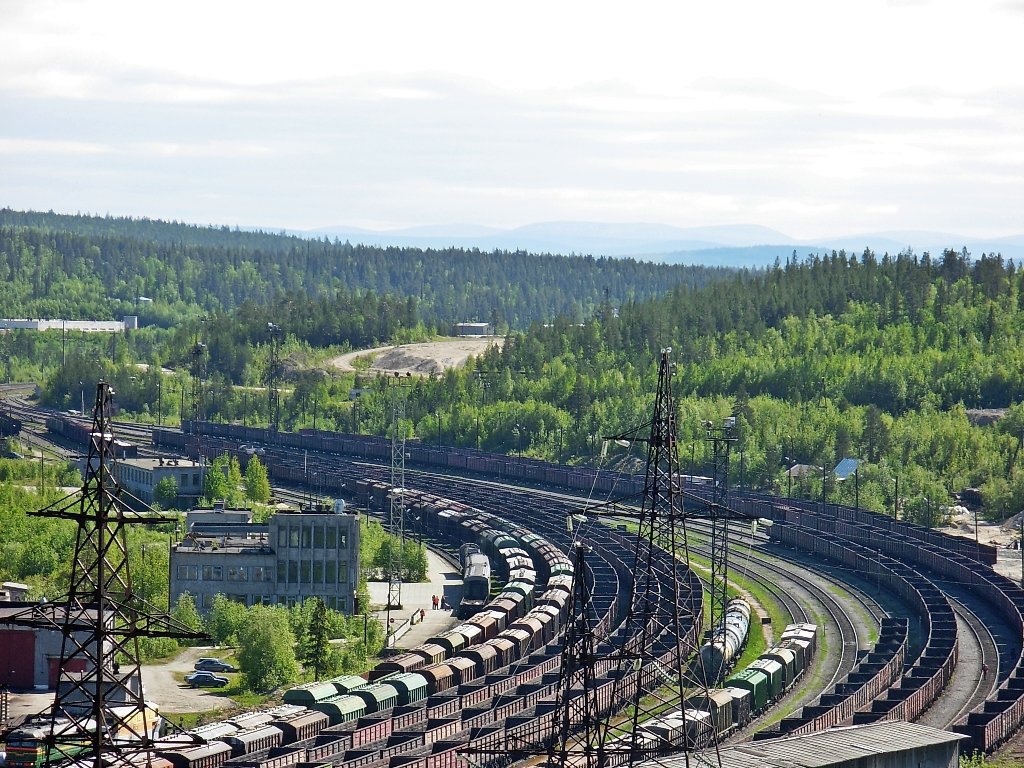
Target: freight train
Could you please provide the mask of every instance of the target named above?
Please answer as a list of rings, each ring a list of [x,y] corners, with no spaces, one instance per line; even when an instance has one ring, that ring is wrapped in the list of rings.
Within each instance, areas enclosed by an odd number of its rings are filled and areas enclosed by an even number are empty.
[[[641,726],[638,741],[641,748],[652,752],[669,751],[683,747],[702,748],[744,726],[765,711],[792,687],[811,662],[816,645],[817,626],[812,624],[791,624],[784,629],[779,644],[767,650],[750,666],[726,679],[724,688],[711,688],[707,694],[699,693],[688,698],[683,707],[646,722]],[[715,641],[702,647],[700,656],[708,658],[708,670],[712,664],[726,665],[731,653],[738,653],[738,649],[732,646],[733,631],[729,630],[718,635]],[[743,600],[733,600],[729,607],[735,607],[734,617],[742,616],[744,612],[749,623],[749,605]]]

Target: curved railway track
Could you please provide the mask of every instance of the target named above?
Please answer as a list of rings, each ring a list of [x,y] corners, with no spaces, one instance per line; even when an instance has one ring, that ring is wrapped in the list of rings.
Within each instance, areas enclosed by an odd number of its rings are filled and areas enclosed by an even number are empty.
[[[958,696],[954,695],[955,684],[951,680],[947,692],[927,711],[939,719],[940,706],[949,706],[950,710],[937,721],[968,723],[962,713],[969,711],[979,713],[981,702],[993,698],[995,685],[1005,686],[1021,668],[1022,660],[1019,632],[1013,625],[1012,616],[1020,623],[1020,610],[1024,608],[1024,600],[1012,586],[984,575],[980,578],[964,577],[962,586],[967,592],[967,599],[960,600],[954,593],[946,592],[956,617],[954,631],[963,636],[963,647],[958,648],[960,660],[966,661],[969,656],[980,654],[995,661],[989,664],[989,684],[965,686],[964,692]],[[561,524],[566,509],[547,501],[541,503],[539,494],[530,496],[513,494],[490,483],[474,482],[446,476],[435,492],[445,496],[453,492],[464,493],[463,499],[473,499],[470,504],[497,504],[494,508],[508,510],[520,505],[532,505],[532,513],[523,524],[534,525],[541,516],[540,511],[554,516]],[[1002,723],[994,720],[995,714],[976,720],[972,713],[969,725],[974,739],[985,749],[990,749],[1006,738],[1010,733]],[[978,589],[1001,590],[1010,602],[1019,606],[1016,615],[1009,607],[991,608],[991,616],[979,616],[965,606],[978,604]],[[354,478],[365,470],[352,459],[325,454],[314,459],[325,462],[324,467],[315,471],[338,474],[340,466],[345,465],[344,475]],[[276,449],[267,453],[271,463],[279,463],[282,473],[294,472],[294,465],[302,463],[290,461],[295,451]],[[942,537],[928,537],[910,530],[924,562],[928,562],[927,547],[937,547],[941,551]],[[750,503],[755,509],[764,509],[764,516],[774,516],[779,501],[766,498],[750,497]],[[869,536],[853,539],[865,544],[891,548],[897,545],[885,537]],[[212,448],[237,448],[237,442],[225,441],[208,436]],[[969,663],[962,667],[961,680],[971,678]],[[457,490],[460,481],[468,484],[470,490]],[[556,493],[545,498],[551,500],[561,495]],[[992,631],[983,631],[983,625],[993,627]],[[940,555],[939,563],[950,556]],[[309,451],[311,458],[315,456],[316,451]],[[245,442],[255,442],[250,436]],[[984,586],[985,579],[991,586]]]

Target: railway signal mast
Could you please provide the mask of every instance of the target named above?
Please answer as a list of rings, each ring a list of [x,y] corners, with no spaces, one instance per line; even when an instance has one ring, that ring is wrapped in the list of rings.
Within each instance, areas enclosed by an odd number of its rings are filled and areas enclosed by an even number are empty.
[[[38,516],[72,520],[79,524],[66,599],[40,603],[14,616],[9,622],[23,626],[59,630],[62,636],[61,671],[56,697],[47,717],[47,765],[54,765],[86,751],[99,766],[104,759],[114,766],[147,759],[156,745],[158,714],[145,703],[141,675],[139,639],[143,637],[205,638],[160,612],[135,594],[129,568],[127,532],[129,526],[173,522],[174,518],[132,511],[118,482],[110,418],[113,390],[104,380],[98,383],[83,488],[34,514]]]

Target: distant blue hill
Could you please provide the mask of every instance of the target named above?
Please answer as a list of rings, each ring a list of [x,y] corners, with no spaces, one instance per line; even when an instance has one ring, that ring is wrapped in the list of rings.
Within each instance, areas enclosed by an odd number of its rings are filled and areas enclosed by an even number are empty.
[[[998,253],[1019,263],[1024,262],[1024,234],[992,239],[972,238],[954,234],[923,231],[889,231],[823,238],[815,241],[802,241],[769,228],[753,225],[719,226],[683,228],[654,223],[543,222],[506,230],[472,225],[435,225],[387,231],[374,231],[351,227],[337,226],[292,234],[321,237],[371,245],[445,249],[449,248],[516,251],[635,258],[644,261],[738,267],[769,267],[777,258],[783,261],[795,251],[800,259],[811,253],[830,253],[833,249],[860,255],[867,246],[879,256],[888,253],[892,255],[910,249],[919,255],[929,251],[935,257],[948,247],[957,250],[966,247],[975,259],[983,253]]]

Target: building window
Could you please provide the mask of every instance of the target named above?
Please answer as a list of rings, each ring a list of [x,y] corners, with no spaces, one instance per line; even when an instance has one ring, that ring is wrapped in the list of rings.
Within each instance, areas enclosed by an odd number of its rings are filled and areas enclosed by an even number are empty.
[[[339,540],[338,544],[339,548],[347,548],[348,544],[347,543],[347,532],[339,531],[338,536]]]
[[[339,562],[338,564],[337,583],[347,583],[348,579],[347,567],[347,563],[343,562]]]
[[[202,594],[202,609],[211,609],[213,606],[214,595],[210,594]]]
[[[337,600],[337,606],[336,610],[343,612],[347,611],[347,597],[343,596],[339,596]]]
[[[311,526],[307,525],[303,525],[301,529],[302,531],[302,547],[306,549],[311,548]]]
[[[300,567],[300,583],[305,584],[310,584],[310,561],[302,559]]]
[[[289,526],[289,545],[293,547],[299,547],[299,535],[300,535],[298,526]]]
[[[287,561],[278,561],[277,566],[277,579],[278,583],[287,583]]]
[[[322,584],[324,581],[324,573],[323,562],[319,561],[314,561],[312,565],[312,583],[317,584]]]
[[[233,567],[229,566],[227,570],[227,581],[248,581],[248,568],[244,566]]]
[[[336,549],[337,545],[337,529],[333,527],[329,526],[326,529],[326,548],[330,550]]]
[[[332,584],[336,583],[337,575],[337,566],[336,562],[332,560],[328,560],[325,564],[325,583]]]
[[[198,487],[201,485],[200,480],[200,473],[193,473],[192,478],[193,486]]]
[[[202,571],[202,579],[205,581],[218,581],[223,580],[223,567],[219,565],[204,565]]]
[[[323,526],[318,525],[313,528],[313,547],[316,549],[324,549],[324,530]]]
[[[178,580],[198,580],[199,576],[199,567],[196,565],[178,565],[176,571]]]
[[[252,569],[252,581],[256,582],[271,581],[271,568],[266,566],[254,566]]]
[[[278,527],[278,540],[277,544],[279,548],[284,548],[288,546],[288,531],[287,527],[282,525],[283,526]]]
[[[185,473],[181,473],[180,478],[181,487],[186,487],[188,484],[188,475]]]
[[[275,595],[268,595],[261,595],[258,599],[261,604],[266,605],[273,605],[275,602]],[[256,601],[254,597],[254,605]]]
[[[299,582],[298,575],[298,562],[294,560],[288,562],[288,582],[293,584]]]

